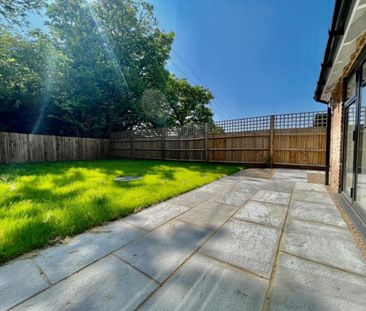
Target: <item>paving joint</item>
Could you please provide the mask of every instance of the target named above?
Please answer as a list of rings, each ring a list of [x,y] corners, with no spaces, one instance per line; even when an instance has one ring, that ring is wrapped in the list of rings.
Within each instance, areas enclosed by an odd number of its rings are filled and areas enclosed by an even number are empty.
[[[289,211],[291,207],[292,200],[295,189],[295,187],[294,187],[291,193],[285,216],[280,231],[280,235],[277,243],[277,247],[273,265],[268,285],[266,293],[264,298],[263,309],[261,310],[265,311],[269,310],[269,306],[270,298],[272,294],[273,285],[273,281],[279,261],[280,255],[279,257],[280,251],[280,249],[283,242],[286,224],[289,213]]]

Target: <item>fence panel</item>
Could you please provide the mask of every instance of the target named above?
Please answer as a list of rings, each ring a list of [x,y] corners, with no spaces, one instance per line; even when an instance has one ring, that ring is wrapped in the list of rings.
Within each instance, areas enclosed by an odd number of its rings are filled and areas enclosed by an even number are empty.
[[[111,155],[115,157],[125,157],[155,159],[202,161],[251,164],[284,165],[321,168],[325,166],[325,155],[327,116],[326,112],[307,112],[300,113],[266,116],[216,122],[209,125],[193,125],[180,128],[167,129],[141,130],[133,132],[127,132],[113,133],[110,138],[111,148]]]
[[[109,140],[107,139],[68,137],[12,133],[0,132],[0,163],[4,164],[9,163],[40,162],[78,160],[91,160],[104,159],[109,156]]]

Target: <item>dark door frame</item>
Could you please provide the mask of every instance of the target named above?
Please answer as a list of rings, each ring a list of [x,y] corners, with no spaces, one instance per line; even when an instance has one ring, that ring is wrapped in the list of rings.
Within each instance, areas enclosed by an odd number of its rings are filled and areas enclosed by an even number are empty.
[[[356,106],[355,127],[353,135],[354,152],[353,157],[353,166],[352,173],[353,171],[352,190],[351,197],[344,192],[344,179],[345,155],[346,151],[345,144],[342,153],[342,164],[341,185],[341,189],[343,196],[350,204],[355,213],[366,223],[366,213],[363,212],[361,207],[356,200],[357,194],[357,183],[358,179],[359,157],[360,118],[361,102],[362,76],[362,68],[365,63],[366,65],[366,50],[364,50],[361,57],[355,63],[352,69],[345,80],[345,84],[344,93],[346,93],[347,87],[347,83],[354,74],[356,74],[356,90],[355,95],[350,98],[346,100],[343,109],[343,115],[346,116],[345,112],[347,108],[355,102]],[[344,118],[342,131],[343,137],[343,143],[346,132],[346,123]],[[344,98],[346,98],[346,94],[344,94]]]

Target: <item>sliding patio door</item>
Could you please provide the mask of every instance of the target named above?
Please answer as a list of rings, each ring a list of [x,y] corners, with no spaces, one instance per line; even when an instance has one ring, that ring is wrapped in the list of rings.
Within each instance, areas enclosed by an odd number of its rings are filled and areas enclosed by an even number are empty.
[[[343,190],[348,197],[352,197],[353,195],[354,166],[355,154],[355,144],[354,137],[355,139],[356,121],[356,116],[357,108],[356,101],[352,101],[347,107],[345,111],[345,125],[344,148],[345,146],[344,155],[343,180]]]
[[[366,215],[366,126],[365,122],[366,114],[366,63],[362,67],[361,75],[362,75],[361,81],[360,98],[359,122],[358,145],[358,155],[357,176],[356,197],[356,201],[362,215]]]

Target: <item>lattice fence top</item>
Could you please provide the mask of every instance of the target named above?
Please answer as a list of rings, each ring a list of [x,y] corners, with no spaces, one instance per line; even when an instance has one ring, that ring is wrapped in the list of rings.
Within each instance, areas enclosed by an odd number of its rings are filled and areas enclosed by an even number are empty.
[[[261,117],[246,118],[240,119],[222,121],[218,121],[214,123],[217,131],[221,131],[224,133],[229,133],[240,132],[253,131],[270,130],[270,122],[271,116],[263,116]]]
[[[305,128],[312,128],[327,127],[327,112],[306,112],[304,113],[296,113],[290,114],[274,115],[274,129],[282,129]]]
[[[273,129],[292,129],[296,128],[300,129],[309,128],[321,128],[327,126],[327,114],[324,110],[317,112],[294,113],[290,114],[273,115],[222,121],[218,121],[211,124],[198,124],[188,125],[181,127],[161,128],[157,129],[145,128],[139,128],[128,131],[111,133],[111,139],[121,139],[133,137],[151,137],[162,136],[173,137],[177,136],[182,137],[200,137],[205,135],[206,131],[213,133],[229,133],[248,132],[270,130],[273,126]]]

